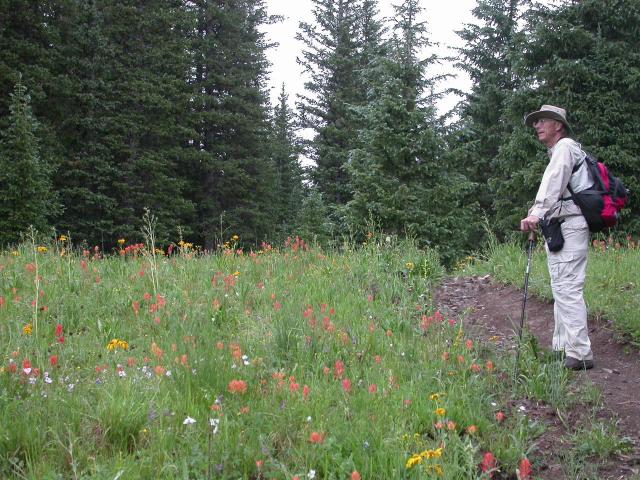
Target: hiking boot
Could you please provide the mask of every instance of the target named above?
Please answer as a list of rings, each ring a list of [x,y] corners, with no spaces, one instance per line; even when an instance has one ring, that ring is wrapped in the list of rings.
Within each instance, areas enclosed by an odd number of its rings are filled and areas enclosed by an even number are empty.
[[[565,368],[576,371],[592,369],[594,365],[593,360],[579,360],[575,358],[567,356],[564,363]]]

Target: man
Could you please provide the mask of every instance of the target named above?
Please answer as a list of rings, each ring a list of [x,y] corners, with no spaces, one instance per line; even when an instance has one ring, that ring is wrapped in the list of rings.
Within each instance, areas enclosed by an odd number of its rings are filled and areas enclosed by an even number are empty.
[[[552,252],[547,248],[547,256],[554,301],[554,315],[555,323],[552,347],[556,356],[565,356],[564,364],[567,369],[578,370],[593,368],[593,355],[588,334],[586,305],[583,296],[589,239],[588,225],[578,206],[572,201],[568,186],[575,192],[582,191],[591,185],[587,166],[584,162],[585,154],[580,145],[568,136],[571,130],[564,109],[550,105],[543,105],[540,110],[529,114],[525,118],[525,125],[533,127],[539,139],[548,149],[550,160],[543,175],[533,206],[526,217],[521,222],[521,231],[535,231],[543,219],[557,218],[561,225],[561,230],[564,237],[564,245],[560,251]]]

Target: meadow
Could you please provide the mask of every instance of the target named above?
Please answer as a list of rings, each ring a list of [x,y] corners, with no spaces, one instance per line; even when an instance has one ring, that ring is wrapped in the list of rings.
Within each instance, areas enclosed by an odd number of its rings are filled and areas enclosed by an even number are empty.
[[[65,235],[48,242],[30,241],[0,254],[0,330],[3,360],[0,375],[0,475],[4,478],[55,479],[116,479],[135,478],[182,479],[399,479],[404,478],[489,479],[532,479],[544,461],[534,442],[546,430],[519,402],[526,397],[560,410],[571,406],[573,395],[565,395],[570,375],[556,365],[543,364],[523,350],[520,382],[513,381],[513,357],[469,335],[463,320],[447,318],[433,308],[432,291],[445,274],[435,251],[418,249],[413,242],[372,234],[366,244],[325,251],[296,237],[280,247],[263,244],[259,251],[242,251],[235,236],[215,252],[202,252],[182,240],[168,251],[156,249],[152,235],[146,245],[119,241],[119,249],[103,253],[99,248],[77,249]],[[489,262],[472,262],[466,268],[502,270]],[[613,453],[596,449],[596,460]]]

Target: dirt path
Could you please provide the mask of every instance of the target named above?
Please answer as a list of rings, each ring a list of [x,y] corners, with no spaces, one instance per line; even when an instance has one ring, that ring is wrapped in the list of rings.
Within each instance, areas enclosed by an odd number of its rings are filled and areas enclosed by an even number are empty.
[[[614,459],[601,472],[602,478],[622,479],[633,478],[640,473],[640,353],[637,349],[621,343],[617,340],[610,323],[604,320],[590,320],[589,333],[594,354],[595,367],[591,370],[577,373],[574,377],[576,382],[590,381],[602,389],[605,408],[604,414],[613,421],[618,421],[618,430],[621,436],[629,438],[634,443],[634,452]],[[450,316],[463,317],[466,325],[473,325],[476,334],[486,338],[497,337],[501,347],[515,352],[517,330],[520,323],[523,295],[521,290],[495,282],[488,275],[484,277],[452,278],[445,281],[435,293],[435,299],[439,309]],[[527,301],[526,328],[539,339],[541,347],[550,348],[553,328],[553,305],[530,296]],[[545,412],[541,409],[538,414],[545,415],[549,436],[557,435],[563,428],[551,412]],[[562,479],[562,465],[547,465],[544,478]],[[545,444],[552,449],[563,446],[555,444],[553,437],[540,440],[539,446]],[[580,412],[572,412],[573,415],[580,416]]]

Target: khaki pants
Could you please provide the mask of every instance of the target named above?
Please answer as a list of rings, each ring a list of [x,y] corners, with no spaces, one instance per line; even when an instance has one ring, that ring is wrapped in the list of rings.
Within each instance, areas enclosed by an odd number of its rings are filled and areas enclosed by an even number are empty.
[[[588,226],[583,216],[567,217],[562,225],[562,231],[565,241],[563,248],[560,252],[547,252],[548,266],[551,279],[551,284],[554,300],[554,312],[555,324],[552,348],[559,351],[564,350],[566,355],[580,360],[593,360],[587,325],[587,311],[583,296],[586,273],[589,236]]]

